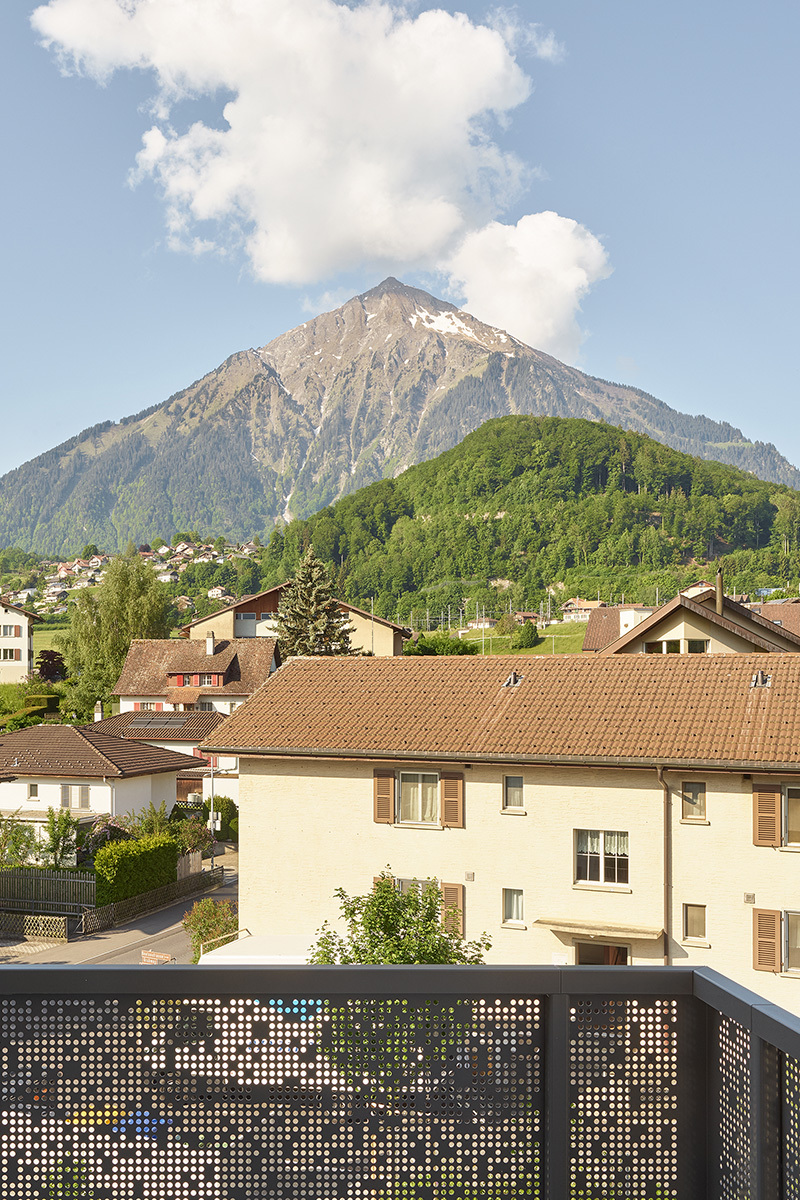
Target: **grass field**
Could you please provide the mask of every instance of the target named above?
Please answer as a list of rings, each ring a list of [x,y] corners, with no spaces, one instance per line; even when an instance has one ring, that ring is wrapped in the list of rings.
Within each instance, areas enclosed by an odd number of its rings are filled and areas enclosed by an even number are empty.
[[[587,627],[585,622],[566,622],[549,626],[547,632],[542,634],[543,639],[533,650],[511,650],[511,637],[493,636],[490,631],[471,630],[463,635],[462,640],[484,643],[483,654],[554,654],[577,653],[581,651]]]
[[[57,650],[58,646],[55,643],[55,638],[58,634],[62,634],[67,631],[47,626],[34,626],[33,641],[34,662],[39,652],[43,650]]]

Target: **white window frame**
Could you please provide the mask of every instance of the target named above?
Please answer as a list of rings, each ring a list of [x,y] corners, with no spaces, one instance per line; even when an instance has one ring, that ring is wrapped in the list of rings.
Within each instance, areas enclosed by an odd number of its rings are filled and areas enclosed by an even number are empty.
[[[15,650],[12,648],[2,648],[2,661],[19,661],[15,659]]]
[[[37,783],[29,783],[27,790],[27,798],[30,800],[39,798],[38,794],[39,784]]]
[[[2,627],[2,637],[14,637],[14,624],[8,625],[3,624]]]
[[[695,821],[699,823],[707,823],[707,787],[705,781],[688,779],[681,782],[681,821]],[[687,786],[694,787],[701,787],[703,792],[703,808],[702,815],[691,811],[691,803],[687,806],[685,794]]]
[[[502,811],[514,813],[525,813],[525,793],[524,776],[508,774],[503,776],[502,807]],[[520,804],[508,804],[509,780],[519,780],[520,798]]]
[[[782,808],[781,817],[781,841],[783,846],[800,846],[800,841],[789,841],[789,791],[793,790],[798,792],[798,799],[800,799],[800,785],[785,783],[781,789],[781,804]]]
[[[630,888],[630,831],[580,828],[574,830],[573,867],[574,883],[582,886]],[[598,852],[599,865],[598,866],[599,876],[596,880],[580,877],[578,872],[579,838],[582,833],[590,834],[597,833],[600,839],[600,848]],[[627,863],[627,880],[605,879],[605,860],[608,856],[606,850],[606,836],[624,834],[628,840],[627,844],[628,848],[625,855],[612,856],[620,859],[624,858]],[[587,859],[591,856],[587,850]],[[587,860],[587,877],[589,872]]]
[[[396,776],[395,791],[395,823],[400,825],[423,826],[427,828],[432,827],[440,827],[441,823],[440,804],[440,776],[438,772],[426,771],[399,771]],[[402,815],[402,795],[403,779],[413,776],[417,777],[420,781],[424,776],[435,780],[435,818],[429,821],[423,820],[403,820]]]
[[[209,687],[213,686],[213,673],[201,673],[198,677],[200,687]]]
[[[796,910],[783,910],[781,916],[781,951],[782,955],[781,968],[782,972],[794,974],[792,975],[800,974],[800,960],[797,966],[789,965],[789,917],[796,917],[800,921],[800,911]]]
[[[502,890],[502,925],[506,927],[519,928],[525,928],[524,889],[520,888],[504,888]],[[520,899],[519,916],[514,917],[508,915],[509,910],[515,907],[510,901],[511,895],[518,895]]]

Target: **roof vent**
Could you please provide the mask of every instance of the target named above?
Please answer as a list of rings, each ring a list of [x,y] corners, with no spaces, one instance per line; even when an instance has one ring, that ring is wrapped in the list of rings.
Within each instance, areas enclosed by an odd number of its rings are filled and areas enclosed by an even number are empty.
[[[518,686],[524,678],[522,675],[513,670],[512,670],[502,686],[505,688],[510,688]]]
[[[752,676],[751,683],[751,688],[767,688],[771,686],[771,675],[760,669]]]

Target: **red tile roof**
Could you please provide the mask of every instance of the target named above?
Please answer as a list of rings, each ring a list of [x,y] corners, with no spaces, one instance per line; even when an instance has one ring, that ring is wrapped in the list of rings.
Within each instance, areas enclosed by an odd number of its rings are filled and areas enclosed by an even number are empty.
[[[580,764],[703,765],[745,770],[800,770],[800,654],[729,655],[612,655],[293,659],[202,744],[203,751],[270,755],[504,761]],[[759,670],[766,672],[770,686],[751,686]],[[518,686],[502,686],[513,671],[523,675]]]
[[[113,693],[120,696],[165,696],[168,688],[175,687],[175,674],[225,673],[226,681],[223,687],[200,687],[201,694],[211,696],[248,696],[264,683],[269,674],[273,658],[280,662],[276,638],[252,638],[216,639],[214,655],[206,655],[206,639],[192,640],[181,638],[153,640],[133,640],[121,674]],[[187,695],[180,702],[190,703],[186,689],[179,689]]]
[[[21,776],[94,777],[120,778],[178,771],[190,761],[189,756],[117,737],[99,731],[92,725],[79,727],[51,724],[45,724],[0,735],[0,772]]]

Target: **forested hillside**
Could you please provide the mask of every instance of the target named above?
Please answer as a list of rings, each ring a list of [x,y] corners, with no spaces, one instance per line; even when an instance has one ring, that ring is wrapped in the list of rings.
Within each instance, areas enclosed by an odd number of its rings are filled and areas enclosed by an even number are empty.
[[[274,532],[260,567],[263,587],[290,576],[303,546],[310,539],[319,555],[337,567],[341,592],[355,602],[375,597],[376,610],[389,617],[427,608],[437,615],[449,604],[458,607],[465,596],[494,605],[512,600],[516,607],[536,603],[550,585],[564,583],[566,591],[652,600],[658,586],[662,597],[704,574],[710,560],[724,562],[728,585],[742,589],[796,578],[800,572],[800,493],[728,466],[682,454],[643,436],[584,420],[515,416],[491,420],[451,450],[398,476],[366,487],[310,518]]]

